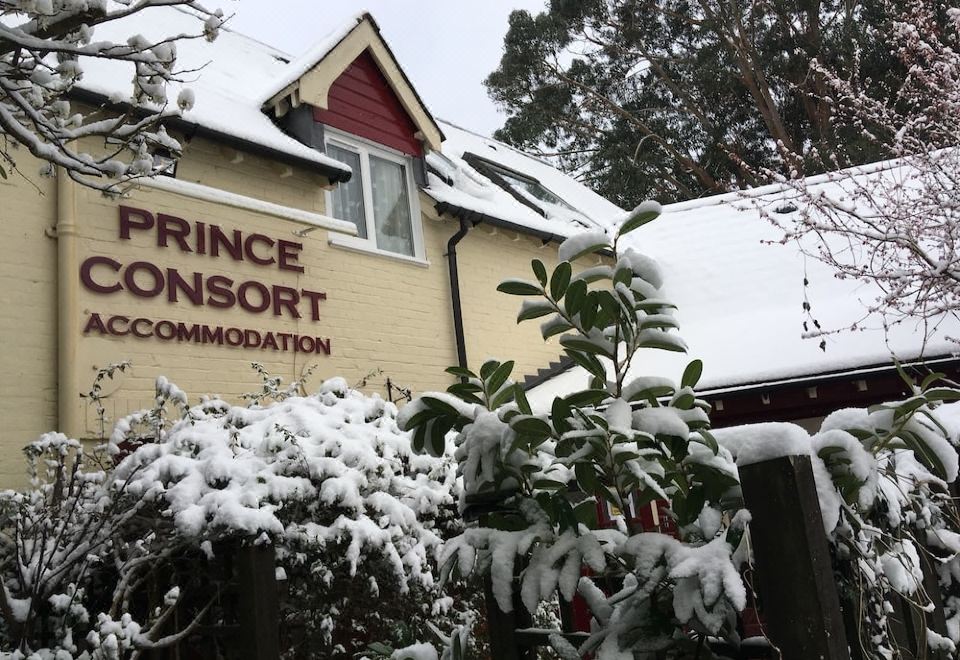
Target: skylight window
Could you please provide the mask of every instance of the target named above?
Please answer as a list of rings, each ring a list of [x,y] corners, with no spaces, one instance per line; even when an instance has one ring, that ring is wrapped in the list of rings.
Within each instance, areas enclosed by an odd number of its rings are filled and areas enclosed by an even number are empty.
[[[581,212],[569,204],[545,187],[536,179],[499,164],[466,152],[462,158],[480,173],[502,188],[518,201],[545,217],[553,218],[558,217],[583,227],[590,227],[594,224]]]
[[[532,178],[527,177],[492,163],[488,163],[488,167],[495,172],[514,189],[525,192],[537,199],[544,202],[563,207],[571,211],[577,211],[572,207],[547,189],[539,182]]]

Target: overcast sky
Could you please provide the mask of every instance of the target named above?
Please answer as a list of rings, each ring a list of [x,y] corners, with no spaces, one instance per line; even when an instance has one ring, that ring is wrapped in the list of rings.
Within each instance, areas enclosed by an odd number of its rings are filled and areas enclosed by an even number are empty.
[[[503,123],[503,119],[487,96],[482,81],[499,63],[510,10],[521,8],[534,12],[543,9],[547,0],[220,0],[206,5],[221,6],[226,13],[234,13],[230,27],[294,55],[300,54],[326,34],[356,13],[365,9],[373,15],[404,70],[434,115],[488,136]]]

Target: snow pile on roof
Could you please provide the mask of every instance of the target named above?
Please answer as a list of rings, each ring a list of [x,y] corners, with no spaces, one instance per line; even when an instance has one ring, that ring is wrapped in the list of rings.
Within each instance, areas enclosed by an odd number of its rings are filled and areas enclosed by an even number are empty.
[[[348,167],[284,134],[261,109],[262,102],[276,87],[277,81],[286,80],[300,70],[301,59],[290,65],[289,56],[278,50],[231,30],[228,22],[214,42],[209,42],[202,38],[181,40],[176,43],[177,60],[176,69],[183,72],[183,84],[172,84],[166,98],[177,99],[181,88],[193,89],[194,105],[183,113],[183,119],[212,130],[331,168],[349,172]],[[95,39],[124,43],[135,33],[151,41],[159,41],[173,36],[202,34],[203,21],[188,9],[156,7],[134,14],[121,20],[107,22],[96,28]],[[130,100],[132,72],[129,65],[116,61],[82,58],[83,76],[77,88],[103,95],[117,102]],[[354,27],[355,19],[335,31],[304,56],[319,59],[323,54],[317,49],[336,46],[344,29]]]
[[[613,218],[624,212],[618,207],[546,162],[498,141],[478,135],[448,122],[440,121],[446,139],[442,147],[442,155],[428,154],[427,161],[429,167],[443,176],[428,173],[428,186],[424,191],[434,200],[538,231],[565,237],[583,230],[609,227]],[[479,172],[464,160],[464,154],[472,155],[532,178],[575,210],[571,210],[533,197],[521,191],[515,191],[545,212],[545,216],[523,203]]]
[[[313,397],[291,397],[264,407],[241,408],[213,398],[189,409],[159,442],[142,445],[120,463],[114,472],[114,483],[125,484],[130,495],[152,501],[173,520],[180,533],[199,542],[232,535],[269,539],[280,546],[343,547],[342,558],[352,573],[368,554],[384,558],[399,580],[432,581],[428,560],[441,541],[432,525],[443,507],[453,506],[457,484],[453,462],[412,453],[410,435],[398,430],[395,405],[350,389],[342,378],[328,379]],[[134,416],[118,423],[112,442],[120,443],[143,416]]]
[[[692,357],[705,362],[700,392],[892,363],[892,353],[902,360],[956,354],[957,346],[949,337],[960,337],[960,320],[947,318],[937,327],[925,328],[922,321],[901,323],[884,332],[878,319],[859,324],[859,330],[826,335],[816,335],[803,306],[806,294],[813,315],[824,329],[845,328],[861,320],[867,304],[879,294],[875,285],[836,278],[831,269],[815,259],[805,258],[795,243],[779,244],[782,233],[763,218],[754,203],[764,204],[769,210],[784,209],[792,194],[774,186],[753,193],[754,202],[734,193],[664,206],[661,217],[628,235],[628,245],[656,259],[663,273],[665,294],[676,306],[680,334],[689,346],[687,355],[644,350],[634,360],[639,374],[676,377]],[[532,390],[531,404],[548,404],[553,396],[585,388],[588,378],[585,371],[577,367]]]
[[[305,52],[291,61],[285,68],[284,74],[271,82],[261,95],[261,104],[265,103],[273,97],[298,80],[315,66],[355,28],[368,14],[364,10],[354,14],[351,18],[346,20],[339,26],[318,41]]]

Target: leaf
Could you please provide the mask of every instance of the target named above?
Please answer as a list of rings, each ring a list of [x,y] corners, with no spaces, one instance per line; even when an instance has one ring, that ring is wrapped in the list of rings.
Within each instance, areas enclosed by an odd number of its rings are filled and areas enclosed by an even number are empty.
[[[656,202],[649,200],[642,203],[633,210],[628,218],[623,224],[618,232],[618,236],[624,235],[657,218],[661,212],[661,206]]]
[[[451,366],[444,370],[446,373],[462,378],[476,378],[476,374],[468,369],[457,366]]]
[[[570,262],[564,261],[557,266],[550,281],[550,293],[554,300],[558,301],[563,298],[571,279],[572,269]]]
[[[564,351],[571,359],[590,373],[600,379],[606,379],[606,370],[595,356],[578,351],[568,349]]]
[[[537,279],[544,288],[547,285],[548,279],[546,268],[542,261],[538,259],[533,259],[531,262],[532,269]]]
[[[573,315],[578,313],[582,307],[587,295],[587,284],[581,280],[578,280],[569,285],[564,302],[565,308],[569,315]]]
[[[524,280],[508,279],[500,283],[497,287],[497,291],[512,295],[542,295],[544,292],[540,287]]]
[[[566,489],[567,485],[566,483],[550,479],[540,479],[533,482],[533,487],[537,489],[546,490],[557,490]]]
[[[558,316],[555,322],[551,322],[541,327],[541,334],[545,340],[556,335],[561,334],[574,328],[571,325]]]
[[[496,370],[500,365],[499,361],[490,359],[483,363],[480,370],[480,376],[484,381],[488,381],[491,376]]]
[[[523,304],[517,318],[517,323],[527,320],[538,318],[552,313],[556,311],[554,307],[551,303],[544,301],[537,301],[532,304]],[[525,303],[529,303],[531,301],[525,301]]]
[[[568,420],[571,415],[571,407],[567,400],[561,397],[556,397],[552,403],[551,412],[551,421],[558,434],[566,433],[571,428]]]
[[[713,435],[705,429],[701,429],[696,432],[702,439],[704,444],[710,448],[715,456],[719,451],[719,444]]]
[[[587,353],[612,358],[612,357],[605,347],[601,346],[594,342],[583,338],[571,336],[564,336],[559,340],[562,347]]]
[[[588,292],[582,304],[579,314],[580,325],[585,331],[589,332],[594,326],[597,316],[599,302],[599,298],[597,292]]]
[[[934,450],[928,445],[918,436],[912,432],[904,430],[900,435],[907,447],[913,451],[919,461],[931,470],[937,476],[941,479],[946,480],[947,476],[945,468]]]
[[[578,484],[583,492],[589,494],[598,494],[599,490],[604,490],[595,471],[593,464],[588,462],[575,463],[574,470]]]
[[[577,407],[586,406],[594,406],[598,405],[611,395],[606,390],[600,389],[588,389],[577,392],[566,397],[565,400],[569,406]]]
[[[540,418],[531,416],[523,416],[512,419],[510,423],[511,428],[516,432],[539,437],[549,436],[552,431],[550,424]]]
[[[509,387],[502,390],[490,401],[490,408],[494,410],[497,409],[513,400],[515,396],[515,388]]]
[[[948,388],[935,388],[927,391],[924,395],[928,401],[955,401],[960,400],[960,390]]]
[[[434,421],[430,432],[428,438],[427,450],[430,455],[435,457],[439,457],[443,455],[445,448],[445,439],[446,433],[452,428],[444,423],[438,418]]]
[[[574,515],[578,522],[591,529],[595,529],[598,525],[597,514],[597,506],[596,501],[591,498],[587,498],[573,507]]]
[[[525,394],[524,387],[519,383],[514,384],[514,397],[520,411],[524,414],[528,415],[532,414],[530,405]]]
[[[920,386],[920,390],[924,391],[934,383],[945,378],[946,374],[939,372],[932,372],[925,377],[922,382]]]
[[[686,387],[694,388],[698,382],[702,374],[703,364],[701,360],[695,359],[690,362],[685,369],[681,378],[681,388]]]
[[[488,394],[493,394],[499,391],[506,381],[514,367],[514,361],[508,361],[501,364],[497,369],[492,372],[486,382],[486,387]]]

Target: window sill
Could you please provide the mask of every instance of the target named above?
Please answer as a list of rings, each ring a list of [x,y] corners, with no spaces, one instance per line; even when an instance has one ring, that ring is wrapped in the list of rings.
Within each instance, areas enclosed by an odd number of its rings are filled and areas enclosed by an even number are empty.
[[[352,236],[330,233],[328,241],[329,245],[340,248],[360,253],[382,257],[425,268],[430,266],[430,262],[424,259],[418,257],[405,255],[384,250],[374,247],[369,241]]]

